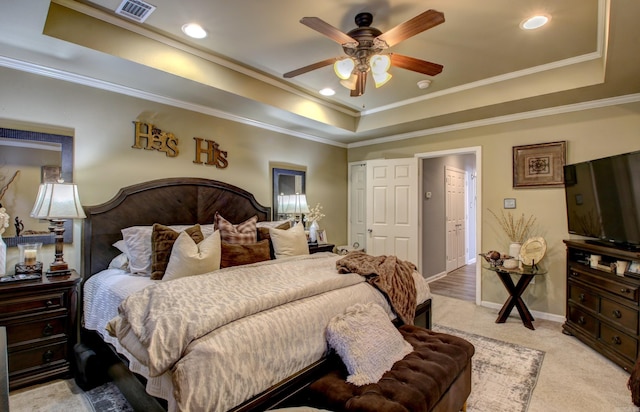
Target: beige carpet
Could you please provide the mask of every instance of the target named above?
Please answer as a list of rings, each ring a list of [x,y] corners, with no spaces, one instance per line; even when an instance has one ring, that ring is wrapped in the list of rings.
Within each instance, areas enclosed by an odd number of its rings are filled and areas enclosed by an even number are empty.
[[[639,412],[632,403],[630,393],[625,386],[629,375],[622,369],[573,337],[562,334],[562,323],[543,320],[533,322],[536,330],[530,330],[524,327],[516,312],[503,324],[495,324],[498,310],[477,306],[473,303],[434,294],[433,301],[433,323],[500,340],[540,350],[545,352],[543,364],[527,412]]]
[[[73,380],[56,380],[51,382],[10,392],[10,412],[93,412],[94,410],[90,403],[85,397],[82,390],[76,386]]]

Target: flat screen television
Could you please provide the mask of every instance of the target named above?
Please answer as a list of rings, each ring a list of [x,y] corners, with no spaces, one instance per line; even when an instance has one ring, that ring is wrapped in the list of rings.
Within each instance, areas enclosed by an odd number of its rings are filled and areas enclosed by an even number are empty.
[[[602,242],[612,243],[617,246],[634,249],[640,248],[640,151],[577,163],[564,166],[564,179],[569,233],[596,239]]]

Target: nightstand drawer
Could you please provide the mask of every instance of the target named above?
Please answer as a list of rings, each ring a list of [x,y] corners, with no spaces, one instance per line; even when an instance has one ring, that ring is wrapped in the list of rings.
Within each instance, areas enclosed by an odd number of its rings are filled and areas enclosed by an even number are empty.
[[[49,310],[64,308],[64,292],[55,292],[53,293],[46,293],[35,295],[30,295],[7,299],[0,302],[0,319],[10,315],[33,313],[34,312]]]
[[[9,353],[8,365],[9,369],[9,374],[39,367],[48,366],[57,363],[61,361],[66,362],[67,354],[67,343],[65,339],[64,341],[54,343],[29,349],[12,352]]]
[[[58,335],[65,336],[67,329],[67,318],[66,313],[63,313],[56,317],[48,317],[36,316],[14,320],[4,323],[7,330],[7,339],[9,347],[21,343],[39,339],[48,338]]]

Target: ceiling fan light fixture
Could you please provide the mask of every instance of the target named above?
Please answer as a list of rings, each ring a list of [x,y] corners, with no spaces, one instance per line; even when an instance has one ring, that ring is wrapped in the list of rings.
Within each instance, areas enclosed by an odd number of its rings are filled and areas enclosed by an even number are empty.
[[[373,55],[370,59],[369,63],[373,74],[383,74],[388,71],[391,65],[391,58],[387,55]]]
[[[207,32],[199,25],[195,23],[189,23],[182,26],[182,31],[188,36],[192,38],[199,39],[205,38],[207,36]]]
[[[372,75],[375,83],[375,87],[378,88],[382,86],[388,82],[392,77],[392,75],[386,72],[378,73],[372,72]]]
[[[341,80],[340,83],[342,86],[350,90],[355,90],[356,88],[358,76],[354,74],[352,74],[349,78]]]
[[[538,15],[528,18],[521,22],[520,27],[525,30],[533,30],[542,27],[550,21],[550,16],[544,15]]]
[[[334,70],[336,74],[340,79],[345,80],[349,79],[352,75],[353,70],[355,66],[355,62],[350,58],[344,58],[346,59],[337,60],[334,64]]]

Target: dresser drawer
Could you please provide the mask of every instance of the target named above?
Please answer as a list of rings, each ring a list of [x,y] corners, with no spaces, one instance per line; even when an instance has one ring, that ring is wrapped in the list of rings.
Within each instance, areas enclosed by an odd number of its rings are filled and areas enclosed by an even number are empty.
[[[67,355],[67,342],[65,340],[53,343],[28,349],[10,352],[8,358],[8,364],[9,374],[39,367],[47,366],[55,364],[61,361],[65,362]]]
[[[602,342],[630,360],[635,361],[637,357],[637,352],[638,340],[603,323],[601,326],[600,338]]]
[[[637,301],[640,295],[640,287],[626,284],[612,279],[591,274],[573,269],[570,269],[569,277],[573,280],[579,280],[581,281],[597,287],[612,294],[628,299],[632,301]]]
[[[627,307],[605,298],[601,298],[601,305],[600,312],[602,316],[622,327],[626,329],[633,334],[638,334],[638,311]]]
[[[570,300],[594,311],[597,311],[597,295],[585,288],[573,282],[569,284],[570,291],[569,292]]]
[[[59,335],[65,335],[67,330],[67,316],[63,311],[60,315],[53,317],[34,316],[11,320],[5,323],[7,331],[7,342],[10,347],[21,343],[39,339],[48,338]]]
[[[595,317],[590,315],[576,307],[571,305],[569,309],[569,315],[568,320],[590,335],[596,338],[598,333],[598,325],[597,321]]]
[[[21,296],[0,301],[0,319],[10,316],[15,315],[65,308],[64,292],[53,292],[34,295]]]

